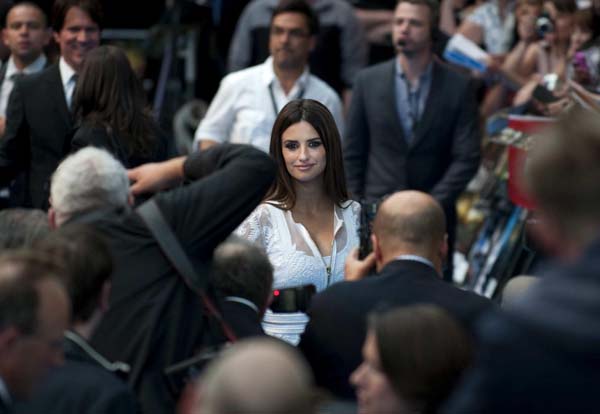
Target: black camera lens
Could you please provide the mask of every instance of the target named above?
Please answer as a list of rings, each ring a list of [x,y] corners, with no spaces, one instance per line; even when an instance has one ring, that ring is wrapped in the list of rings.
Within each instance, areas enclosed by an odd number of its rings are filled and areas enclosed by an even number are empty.
[[[536,31],[540,37],[544,37],[548,33],[554,32],[554,24],[550,16],[546,13],[542,13],[536,20]]]

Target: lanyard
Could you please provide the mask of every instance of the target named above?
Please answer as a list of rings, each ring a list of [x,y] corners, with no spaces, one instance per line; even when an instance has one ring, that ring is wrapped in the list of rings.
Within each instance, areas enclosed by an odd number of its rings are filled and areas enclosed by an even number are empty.
[[[269,92],[273,110],[275,116],[276,118],[279,112],[278,107],[274,94],[273,89],[273,83],[272,81],[269,85]],[[302,99],[305,93],[309,81],[307,81],[305,86],[300,88],[299,92],[295,98],[293,99]]]

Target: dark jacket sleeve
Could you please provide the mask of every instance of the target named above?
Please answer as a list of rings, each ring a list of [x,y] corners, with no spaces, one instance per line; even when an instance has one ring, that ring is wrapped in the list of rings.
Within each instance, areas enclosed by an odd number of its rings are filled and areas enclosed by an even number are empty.
[[[364,98],[365,77],[359,75],[353,89],[352,99],[350,104],[346,129],[346,136],[344,142],[344,159],[348,188],[354,199],[361,199],[364,195],[365,177],[370,146],[370,139],[368,123],[366,113]]]
[[[190,255],[206,254],[212,251],[216,245],[226,238],[252,211],[261,201],[275,178],[275,164],[266,153],[247,145],[222,144],[201,152],[190,155],[184,165],[185,176],[193,182],[189,185],[156,196],[157,203],[184,247]]]
[[[6,117],[6,127],[4,136],[0,140],[0,185],[6,185],[12,181],[19,172],[27,168],[31,158],[29,136],[29,128],[26,121],[22,90],[19,82],[17,81],[9,98]]]
[[[470,81],[465,81],[466,86],[463,90],[459,115],[453,134],[451,162],[442,178],[431,190],[431,194],[445,207],[450,207],[455,201],[477,171],[480,159],[480,134],[478,110],[473,86]]]

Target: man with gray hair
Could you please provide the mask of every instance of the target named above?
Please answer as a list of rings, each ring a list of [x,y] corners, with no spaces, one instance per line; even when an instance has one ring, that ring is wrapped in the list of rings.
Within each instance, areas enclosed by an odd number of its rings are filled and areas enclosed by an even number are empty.
[[[210,364],[199,381],[197,391],[199,395],[192,414],[256,414],[310,414],[315,412],[314,402],[311,396],[312,379],[307,364],[293,347],[271,338],[257,338],[240,342],[225,351],[221,357]]]
[[[263,198],[275,175],[275,164],[266,153],[248,146],[227,144],[185,157],[179,157],[160,163],[147,164],[129,171],[126,176],[123,166],[94,149],[85,149],[66,159],[59,167],[52,181],[51,192],[55,223],[62,226],[74,222],[90,223],[106,239],[114,261],[114,271],[108,309],[91,339],[91,345],[110,361],[124,361],[131,366],[129,384],[137,395],[143,412],[173,413],[183,384],[166,380],[164,371],[192,358],[205,343],[207,327],[203,303],[197,294],[190,289],[165,255],[153,235],[134,209],[126,208],[128,197],[127,178],[133,182],[130,189],[133,195],[156,193],[153,198],[161,214],[195,267],[203,268],[215,249],[251,212]],[[189,184],[180,186],[185,179]]]
[[[105,150],[90,146],[82,149],[66,158],[58,167],[51,178],[50,206],[49,213],[50,222],[53,227],[58,227],[74,215],[91,211],[100,208],[126,208],[132,200],[129,190],[129,182],[126,170],[120,162]]]

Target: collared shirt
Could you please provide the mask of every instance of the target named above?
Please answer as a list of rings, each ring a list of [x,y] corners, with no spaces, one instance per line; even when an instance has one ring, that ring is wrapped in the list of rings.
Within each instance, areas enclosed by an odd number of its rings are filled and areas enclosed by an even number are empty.
[[[267,152],[269,151],[270,139],[271,132],[276,116],[273,106],[273,102],[279,111],[290,101],[297,98],[302,91],[302,97],[318,100],[331,111],[340,132],[343,137],[343,119],[341,102],[335,91],[322,81],[309,73],[308,67],[294,85],[289,94],[285,94],[273,70],[272,58],[270,57],[262,64],[233,73],[224,78],[205,116],[195,133],[194,148],[198,148],[198,142],[202,139],[208,139],[220,142],[227,142],[251,144]]]
[[[9,392],[6,384],[1,376],[0,377],[0,399],[2,399],[5,403],[5,405],[10,406],[12,403],[12,399]]]
[[[14,86],[14,76],[20,74],[27,75],[39,72],[45,67],[47,60],[46,56],[42,54],[33,62],[21,71],[19,71],[15,65],[12,55],[7,62],[7,66],[4,79],[0,91],[0,116],[5,117],[9,98]]]
[[[433,63],[431,61],[426,69],[420,77],[415,85],[411,86],[403,71],[402,67],[398,59],[396,59],[395,95],[398,115],[404,134],[406,140],[410,142],[414,136],[414,132],[421,117],[424,111],[427,98],[429,94],[431,84]]]
[[[223,299],[226,301],[239,303],[249,307],[254,310],[258,315],[259,311],[259,310],[257,306],[249,300],[241,297],[235,296],[227,296]]]
[[[421,256],[408,254],[403,254],[405,255],[400,255],[396,257],[395,256],[395,260],[406,260],[419,262],[424,264],[428,266],[437,271],[433,263],[427,259]]]
[[[59,68],[64,92],[67,105],[68,108],[71,108],[71,104],[74,90],[76,84],[76,80],[74,76],[76,73],[74,69],[61,57],[59,61]]]

